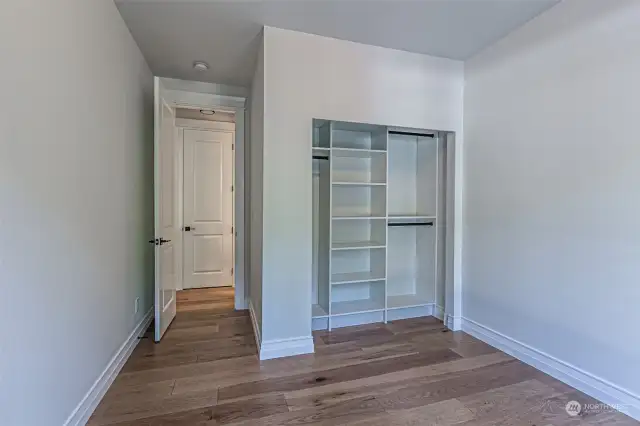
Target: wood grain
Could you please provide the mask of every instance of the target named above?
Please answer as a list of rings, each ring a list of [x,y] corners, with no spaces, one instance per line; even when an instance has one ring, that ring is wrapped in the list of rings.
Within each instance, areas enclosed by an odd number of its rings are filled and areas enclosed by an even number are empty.
[[[90,419],[89,425],[152,426],[279,426],[283,425],[362,426],[508,426],[566,426],[583,425],[640,426],[637,422],[618,412],[585,413],[571,418],[564,408],[569,400],[592,404],[595,400],[466,334],[447,330],[438,319],[429,317],[360,326],[314,333],[315,354],[264,361],[258,361],[251,322],[247,311],[233,311],[233,288],[183,290],[178,293],[177,316],[161,343],[156,344],[150,339],[142,340]]]

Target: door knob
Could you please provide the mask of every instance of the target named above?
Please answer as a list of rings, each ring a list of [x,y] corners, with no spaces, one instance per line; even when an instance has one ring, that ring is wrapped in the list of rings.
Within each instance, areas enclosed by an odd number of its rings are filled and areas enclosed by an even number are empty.
[[[166,240],[162,238],[159,239],[159,244],[161,245],[167,243],[172,241],[170,240]]]
[[[197,229],[194,227],[190,226],[186,226],[183,228],[185,232],[195,231]]]

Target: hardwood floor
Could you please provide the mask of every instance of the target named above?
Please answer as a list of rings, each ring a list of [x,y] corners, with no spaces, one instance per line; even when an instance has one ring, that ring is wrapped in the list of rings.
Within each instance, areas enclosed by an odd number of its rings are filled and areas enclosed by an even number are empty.
[[[571,418],[564,409],[568,402],[593,403],[597,401],[461,332],[450,332],[434,317],[399,321],[314,333],[316,354],[258,362],[249,313],[233,311],[233,289],[184,290],[178,294],[178,314],[162,342],[156,345],[150,338],[141,341],[90,420],[89,425],[279,425],[342,425],[357,426],[459,425],[463,426],[498,425],[548,426],[553,425],[640,425],[635,421],[617,412],[585,413]]]

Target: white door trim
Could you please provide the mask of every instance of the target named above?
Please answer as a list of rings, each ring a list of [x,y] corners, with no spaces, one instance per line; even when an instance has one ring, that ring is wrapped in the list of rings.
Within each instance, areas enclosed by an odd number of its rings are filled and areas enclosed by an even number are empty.
[[[234,241],[234,265],[235,309],[249,309],[246,302],[245,225],[244,215],[245,211],[244,207],[245,201],[244,192],[245,160],[244,156],[245,148],[245,109],[246,97],[234,97],[178,90],[167,90],[165,94],[167,103],[175,107],[201,108],[218,109],[235,113],[234,162],[234,225],[237,235]],[[226,124],[218,122],[209,122],[214,125]],[[178,119],[183,124],[187,119]],[[180,249],[182,249],[182,243],[180,234]],[[179,173],[183,173],[181,165]],[[182,224],[182,214],[179,218]],[[180,283],[179,289],[182,289],[182,283]],[[180,264],[180,272],[183,266]]]

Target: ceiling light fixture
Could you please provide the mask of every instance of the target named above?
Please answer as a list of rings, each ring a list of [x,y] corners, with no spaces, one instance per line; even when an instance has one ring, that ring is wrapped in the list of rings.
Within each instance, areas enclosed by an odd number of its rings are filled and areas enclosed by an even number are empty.
[[[195,61],[193,64],[193,68],[197,71],[205,71],[209,69],[209,65],[205,62],[201,61]]]
[[[210,109],[200,109],[200,113],[204,115],[214,115],[215,113],[215,111]]]

